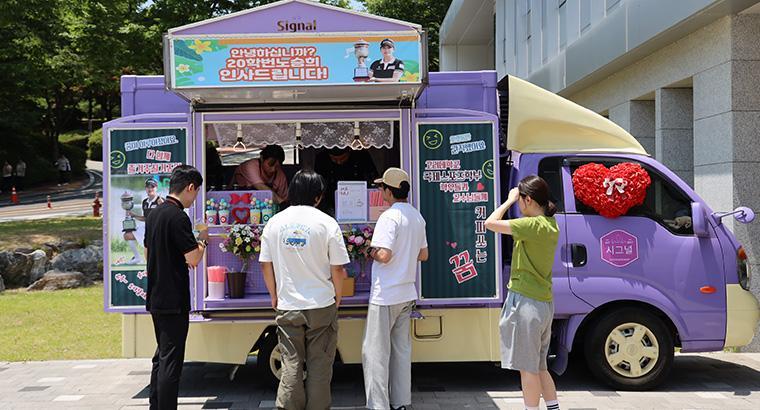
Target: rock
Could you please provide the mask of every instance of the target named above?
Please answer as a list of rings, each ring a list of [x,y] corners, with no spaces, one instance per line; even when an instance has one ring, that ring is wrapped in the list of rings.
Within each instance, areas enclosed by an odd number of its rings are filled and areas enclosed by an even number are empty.
[[[47,254],[48,252],[49,257],[53,255],[52,254],[60,252],[60,250],[57,244],[55,243],[51,243],[47,242],[40,248],[46,251]]]
[[[5,289],[4,281],[3,280],[2,276],[0,276],[0,293],[4,291]]]
[[[45,273],[48,269],[48,257],[46,253],[42,250],[35,250],[29,254],[32,260],[31,267],[29,273],[29,281],[34,282],[43,277]]]
[[[35,251],[31,248],[22,247],[21,248],[17,248],[12,252],[17,253],[29,254]]]
[[[91,245],[96,246],[102,248],[103,246],[103,241],[99,239],[100,240],[93,240],[91,243]]]
[[[85,248],[65,250],[52,260],[52,268],[63,272],[72,271],[82,272],[88,279],[94,279],[102,276],[103,251],[101,247],[91,245]]]
[[[70,241],[72,240],[67,240],[63,239],[65,240],[60,240],[56,245],[58,252],[64,252],[68,250],[81,249],[82,247],[80,242]]]
[[[56,270],[52,270],[45,273],[44,276],[35,282],[27,288],[28,291],[43,290],[53,290],[77,288],[90,285],[91,281],[81,272],[63,272]]]
[[[4,251],[0,252],[0,274],[3,278],[6,286],[12,287],[27,286],[31,282],[28,275],[32,265],[32,258],[27,254]]]

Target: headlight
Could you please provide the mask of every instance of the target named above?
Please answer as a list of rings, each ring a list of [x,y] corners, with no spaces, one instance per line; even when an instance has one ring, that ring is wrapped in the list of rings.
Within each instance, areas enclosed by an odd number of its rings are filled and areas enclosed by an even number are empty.
[[[750,290],[750,275],[748,259],[745,251],[743,247],[739,247],[737,254],[738,276],[739,283],[742,288],[746,290]]]

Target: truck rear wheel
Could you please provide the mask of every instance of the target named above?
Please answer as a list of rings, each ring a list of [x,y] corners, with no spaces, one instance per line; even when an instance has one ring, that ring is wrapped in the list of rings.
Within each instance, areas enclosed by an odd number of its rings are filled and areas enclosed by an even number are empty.
[[[674,352],[673,336],[666,325],[660,318],[645,310],[633,308],[626,308],[605,314],[587,333],[585,344],[585,354],[587,365],[596,378],[616,389],[625,390],[647,390],[655,387],[664,381],[672,368]]]

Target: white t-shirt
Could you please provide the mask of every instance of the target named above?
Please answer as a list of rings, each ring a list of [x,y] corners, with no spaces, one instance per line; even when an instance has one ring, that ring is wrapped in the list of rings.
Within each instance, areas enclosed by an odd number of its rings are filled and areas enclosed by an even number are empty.
[[[381,214],[377,222],[373,235],[371,246],[377,248],[385,248],[392,251],[391,260],[385,264],[374,261],[372,267],[372,282],[370,303],[378,305],[392,305],[417,300],[417,293],[415,285],[417,264],[420,250],[428,246],[425,232],[426,222],[418,210],[408,203],[398,202]]]
[[[275,274],[279,310],[305,310],[322,308],[332,305],[335,301],[335,290],[331,280],[330,265],[344,265],[350,263],[339,224],[331,217],[312,206],[292,206],[273,216],[266,225],[262,234],[261,252],[259,258],[259,262],[272,262]]]

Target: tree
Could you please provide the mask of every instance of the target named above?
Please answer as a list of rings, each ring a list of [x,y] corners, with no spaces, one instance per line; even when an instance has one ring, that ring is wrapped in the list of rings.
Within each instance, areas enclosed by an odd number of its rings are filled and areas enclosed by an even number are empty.
[[[439,71],[439,33],[441,25],[452,0],[361,0],[369,13],[381,16],[400,20],[421,25],[427,33],[428,43],[428,63],[429,71]]]

